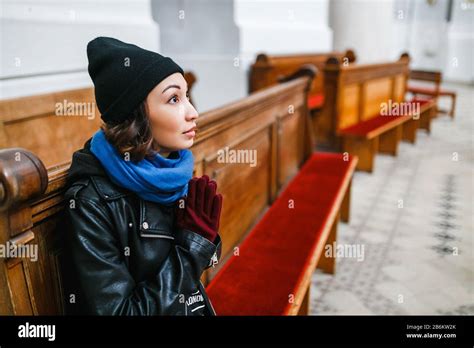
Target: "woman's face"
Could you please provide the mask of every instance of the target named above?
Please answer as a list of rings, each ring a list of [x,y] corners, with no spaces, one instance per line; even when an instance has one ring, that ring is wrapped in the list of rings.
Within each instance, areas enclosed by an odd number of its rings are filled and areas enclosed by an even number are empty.
[[[198,113],[189,101],[187,91],[187,84],[182,74],[178,73],[174,73],[159,83],[148,95],[146,99],[147,109],[153,136],[158,151],[163,154],[172,151],[188,148],[192,146],[194,141],[196,124],[195,121],[198,117]]]

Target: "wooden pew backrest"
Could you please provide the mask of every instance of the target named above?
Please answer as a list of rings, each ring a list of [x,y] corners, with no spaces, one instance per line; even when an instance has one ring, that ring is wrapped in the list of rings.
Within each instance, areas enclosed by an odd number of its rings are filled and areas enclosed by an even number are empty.
[[[298,70],[302,65],[311,64],[315,66],[319,71],[323,71],[325,65],[328,58],[335,57],[340,60],[342,64],[355,62],[356,58],[355,53],[350,49],[345,52],[333,52],[314,54],[269,55],[265,54],[258,54],[255,62],[251,67],[249,81],[249,92],[253,92],[273,85],[278,83],[278,77],[291,74]],[[309,95],[324,93],[324,77],[322,73],[316,76],[313,80]]]
[[[96,107],[93,87],[75,90],[58,92],[42,95],[18,98],[0,101],[0,137],[1,147],[5,148],[14,147],[20,147],[35,153],[41,160],[47,168],[70,161],[73,152],[81,147],[85,142],[101,125],[100,113]]]
[[[439,71],[416,70],[415,70],[410,70],[409,76],[409,80],[414,81],[419,81],[431,83],[434,85],[429,87],[433,87],[435,95],[433,96],[438,97],[440,92],[442,79],[442,73]]]

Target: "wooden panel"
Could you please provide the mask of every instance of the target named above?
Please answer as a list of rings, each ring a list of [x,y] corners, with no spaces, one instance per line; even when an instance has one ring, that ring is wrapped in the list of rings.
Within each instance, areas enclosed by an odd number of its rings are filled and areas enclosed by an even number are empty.
[[[348,85],[341,89],[340,100],[338,101],[340,105],[340,115],[343,116],[339,118],[339,124],[338,128],[345,128],[357,123],[358,123],[359,119],[359,112],[360,88],[356,83],[352,85]]]
[[[23,315],[30,315],[34,314],[31,300],[30,295],[28,289],[28,285],[29,277],[25,272],[24,265],[27,261],[19,261],[10,268],[8,270],[8,279],[10,286],[10,291],[12,298],[12,302],[14,306],[14,313],[10,314]],[[1,314],[9,314],[7,313],[3,313],[3,309]],[[2,286],[6,286],[6,284],[2,284]]]
[[[403,102],[405,98],[406,88],[406,76],[402,74],[395,76],[394,80],[393,97],[393,101],[398,103]]]
[[[375,80],[364,82],[364,92],[363,111],[361,115],[361,121],[369,119],[379,115],[381,110],[381,105],[391,99],[392,93],[392,79],[388,77],[389,78],[380,78]]]
[[[220,231],[223,242],[222,257],[225,258],[234,251],[234,247],[238,244],[263,210],[267,207],[270,200],[270,177],[271,155],[271,144],[270,129],[268,128],[250,135],[234,146],[229,147],[226,155],[221,157],[218,155],[206,162],[204,168],[204,174],[207,174],[219,183],[219,190],[223,195],[223,207]],[[256,155],[256,161],[247,163],[231,163],[230,153],[237,155],[236,160],[239,156],[244,162],[252,158],[251,151]]]
[[[42,96],[26,97],[10,100],[0,101],[0,108],[2,112],[3,129],[5,137],[5,147],[22,147],[35,153],[42,160],[46,167],[49,167],[70,161],[72,153],[81,147],[84,143],[100,126],[100,113],[96,107],[92,88],[54,93]]]
[[[304,132],[303,115],[297,111],[296,114],[283,116],[278,124],[278,145],[279,143],[278,150],[279,167],[278,178],[278,188],[281,188],[289,179],[295,175],[301,163],[302,163],[304,150],[303,149]]]
[[[356,59],[355,53],[350,49],[345,52],[340,52],[336,51],[323,53],[303,54],[279,55],[272,55],[262,54],[258,55],[255,63],[251,66],[249,84],[249,92],[254,92],[261,89],[277,84],[279,76],[292,74],[305,64],[313,64],[320,72],[324,69],[327,59],[331,57],[336,57],[343,63],[353,63]],[[318,94],[324,92],[324,74],[318,74],[313,80],[309,94]]]

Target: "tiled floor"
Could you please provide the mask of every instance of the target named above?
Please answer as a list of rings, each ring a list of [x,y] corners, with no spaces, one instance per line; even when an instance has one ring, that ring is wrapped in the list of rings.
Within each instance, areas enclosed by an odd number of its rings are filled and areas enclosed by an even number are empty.
[[[364,246],[364,259],[358,261],[354,258],[337,258],[336,275],[329,275],[317,272],[313,275],[311,293],[311,314],[474,314],[474,293],[473,184],[474,164],[473,141],[474,107],[474,87],[451,85],[458,93],[458,102],[455,120],[445,114],[432,121],[432,135],[419,131],[416,145],[401,143],[397,157],[377,155],[373,174],[357,172],[353,180],[350,224],[339,223],[338,242],[342,244],[359,244]],[[450,105],[448,101],[440,105]]]

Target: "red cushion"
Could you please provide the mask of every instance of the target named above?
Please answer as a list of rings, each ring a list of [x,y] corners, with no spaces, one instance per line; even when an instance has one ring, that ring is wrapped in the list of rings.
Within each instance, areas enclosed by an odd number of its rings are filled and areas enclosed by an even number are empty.
[[[340,130],[338,133],[342,135],[365,136],[371,132],[382,127],[384,127],[393,122],[394,123],[399,122],[399,117],[406,118],[409,116],[383,116],[379,115],[368,120],[363,121],[354,125]]]
[[[317,153],[312,155],[288,186],[280,195],[239,247],[239,256],[233,255],[207,287],[207,292],[218,315],[285,315],[291,306],[288,295],[295,293],[302,279],[303,273],[319,240],[326,221],[330,215],[332,205],[342,189],[342,184],[350,173],[349,168],[353,158],[348,161],[343,160],[342,154]],[[289,208],[289,199],[294,201],[294,208]]]
[[[419,94],[431,96],[435,95],[436,93],[434,88],[415,86],[410,86],[410,84],[407,88],[408,91],[415,94]],[[440,89],[439,91],[439,95],[443,96],[456,94],[456,92],[452,90],[448,90]]]
[[[431,100],[431,98],[426,99],[428,98],[415,97],[417,98],[413,98],[408,102],[415,103],[420,103],[420,105],[423,105],[430,102]]]
[[[308,102],[307,100],[308,106],[308,108],[312,110],[313,109],[318,109],[323,107],[324,101],[324,95],[322,94],[313,94],[308,97]]]
[[[445,96],[457,95],[456,94],[456,92],[452,90],[445,90],[441,89],[440,91],[440,95]]]

